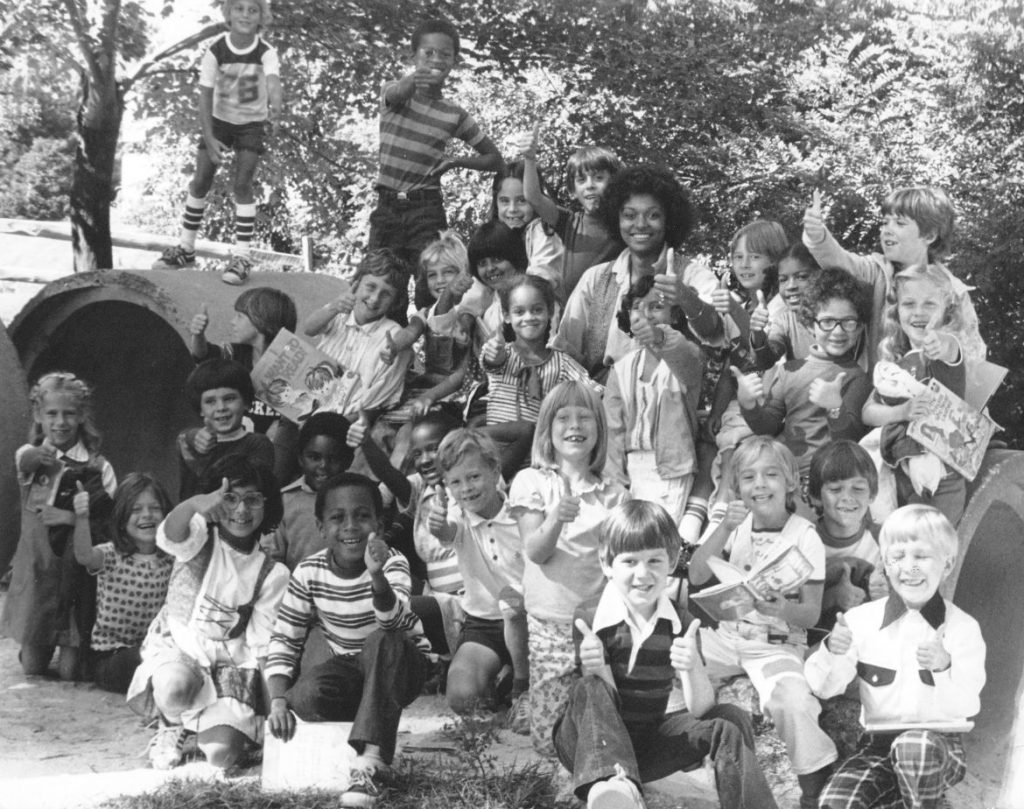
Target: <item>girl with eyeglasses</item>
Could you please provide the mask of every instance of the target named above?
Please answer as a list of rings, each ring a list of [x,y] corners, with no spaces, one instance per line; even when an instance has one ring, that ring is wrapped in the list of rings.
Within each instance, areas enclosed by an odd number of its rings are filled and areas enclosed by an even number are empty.
[[[278,485],[269,467],[240,456],[228,456],[214,463],[202,481],[200,492],[172,509],[157,530],[156,545],[175,559],[165,603],[150,627],[141,649],[141,660],[128,691],[128,703],[141,714],[158,716],[159,726],[148,751],[152,767],[165,770],[180,764],[189,746],[199,748],[213,767],[227,769],[242,763],[248,753],[258,748],[261,723],[262,659],[266,657],[276,613],[288,581],[288,568],[272,560],[259,547],[260,537],[273,531],[284,512]]]
[[[734,365],[731,370],[738,382],[738,398],[743,416],[755,434],[777,436],[796,456],[801,476],[802,492],[806,491],[807,474],[814,451],[833,440],[843,438],[858,441],[867,431],[861,420],[861,409],[871,390],[871,380],[857,361],[864,339],[864,325],[870,316],[871,299],[865,286],[841,270],[822,270],[810,283],[804,295],[803,318],[814,339],[807,357],[774,366],[761,377],[756,374],[743,374]],[[812,514],[805,500],[800,509]]]

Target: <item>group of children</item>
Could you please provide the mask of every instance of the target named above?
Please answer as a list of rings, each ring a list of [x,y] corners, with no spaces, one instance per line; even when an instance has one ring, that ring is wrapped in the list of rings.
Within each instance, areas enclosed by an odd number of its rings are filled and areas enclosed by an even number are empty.
[[[642,807],[641,783],[712,759],[722,806],[774,807],[775,801],[754,756],[751,716],[735,706],[716,704],[713,681],[745,672],[786,746],[806,807],[931,806],[964,774],[961,733],[979,708],[986,650],[978,625],[937,592],[955,563],[965,480],[907,435],[907,424],[927,412],[928,396],[891,383],[901,369],[914,381],[936,379],[960,397],[985,351],[967,289],[940,263],[952,237],[953,208],[943,192],[924,186],[897,191],[884,203],[880,255],[854,256],[828,233],[817,193],[805,215],[802,240],[790,243],[781,224],[762,218],[738,230],[730,246],[731,268],[720,275],[682,250],[693,222],[688,197],[673,173],[657,166],[624,167],[607,148],[583,147],[568,162],[567,184],[580,209],[557,206],[537,167],[538,130],[516,137],[509,165],[470,117],[440,92],[460,50],[457,32],[446,20],[430,20],[412,35],[412,72],[382,91],[381,168],[367,254],[344,293],[301,319],[285,293],[255,286],[237,299],[232,346],[207,346],[205,308],[192,322],[192,351],[198,363],[185,388],[203,424],[180,435],[181,491],[176,507],[153,477],[133,472],[119,485],[98,450],[87,385],[68,373],[46,374],[33,387],[34,432],[16,459],[24,490],[23,526],[3,627],[19,640],[25,673],[43,673],[58,646],[61,676],[87,673],[162,722],[150,753],[154,766],[173,766],[194,745],[217,767],[233,767],[258,746],[263,729],[289,740],[299,720],[353,722],[350,742],[359,755],[344,806],[373,805],[377,780],[394,756],[399,716],[444,661],[448,703],[458,713],[509,704],[508,723],[570,769],[576,794],[591,807]],[[254,406],[251,366],[281,328],[299,329],[357,380],[342,413],[318,413],[297,427]],[[750,572],[790,546],[800,549],[812,572],[795,591],[766,593],[736,620],[694,619],[686,594],[716,582],[715,558]],[[496,172],[491,216],[465,244],[446,227],[438,177],[454,165]],[[858,677],[865,733],[855,756],[837,767],[836,746],[819,727],[820,699],[840,693]],[[228,0],[226,54],[257,46],[262,0]],[[409,403],[408,459],[392,459],[372,429],[378,415]],[[878,529],[870,510],[881,489],[897,504]],[[443,153],[452,136],[478,149],[478,157],[453,160]],[[417,261],[415,314],[407,317],[410,280],[405,254]],[[874,427],[877,459],[858,444]],[[204,166],[221,152],[207,141]]]

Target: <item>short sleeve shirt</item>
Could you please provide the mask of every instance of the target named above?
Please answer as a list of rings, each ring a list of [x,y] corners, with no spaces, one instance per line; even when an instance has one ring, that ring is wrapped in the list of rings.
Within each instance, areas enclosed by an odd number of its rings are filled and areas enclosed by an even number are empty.
[[[103,556],[102,566],[96,573],[98,580],[96,608],[97,614],[92,634],[92,648],[97,651],[108,651],[140,644],[145,636],[148,628],[164,603],[173,559],[163,554],[120,554],[111,542],[95,547]]]
[[[272,75],[279,75],[279,62],[276,50],[258,36],[249,48],[237,49],[231,44],[229,34],[225,34],[215,39],[203,56],[200,65],[200,87],[214,88],[213,117],[225,122],[238,125],[264,121],[268,119],[268,95],[266,77]]]

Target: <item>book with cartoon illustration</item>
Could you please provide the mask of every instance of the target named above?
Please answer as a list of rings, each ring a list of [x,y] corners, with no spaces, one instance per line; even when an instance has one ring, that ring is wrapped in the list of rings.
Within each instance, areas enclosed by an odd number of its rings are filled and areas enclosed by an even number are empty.
[[[985,414],[977,411],[966,402],[933,378],[927,385],[930,396],[928,400],[928,415],[908,423],[907,434],[969,481],[977,476],[987,448],[996,427],[995,423]]]
[[[354,398],[361,388],[361,378],[353,371],[347,371],[309,342],[283,328],[253,367],[252,374],[256,397],[293,422],[300,424],[317,411],[344,413],[351,412]]]
[[[710,616],[716,620],[738,620],[753,609],[755,600],[763,600],[770,591],[785,593],[793,592],[809,579],[813,571],[812,565],[796,545],[781,549],[753,571],[748,573],[718,557],[708,558],[708,565],[720,583],[690,594],[690,598]]]

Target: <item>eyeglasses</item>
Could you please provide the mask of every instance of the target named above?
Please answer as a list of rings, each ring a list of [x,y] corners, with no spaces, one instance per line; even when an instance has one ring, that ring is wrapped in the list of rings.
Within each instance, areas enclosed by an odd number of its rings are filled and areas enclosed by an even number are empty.
[[[844,332],[851,333],[857,331],[861,324],[858,318],[852,317],[837,319],[838,318],[824,317],[826,318],[815,319],[814,323],[825,332],[831,332],[839,325]]]
[[[244,503],[246,507],[252,510],[264,507],[266,498],[261,494],[257,492],[251,492],[241,495],[231,492],[227,492],[223,494],[223,501],[229,508],[233,509],[237,507],[240,503]]]

